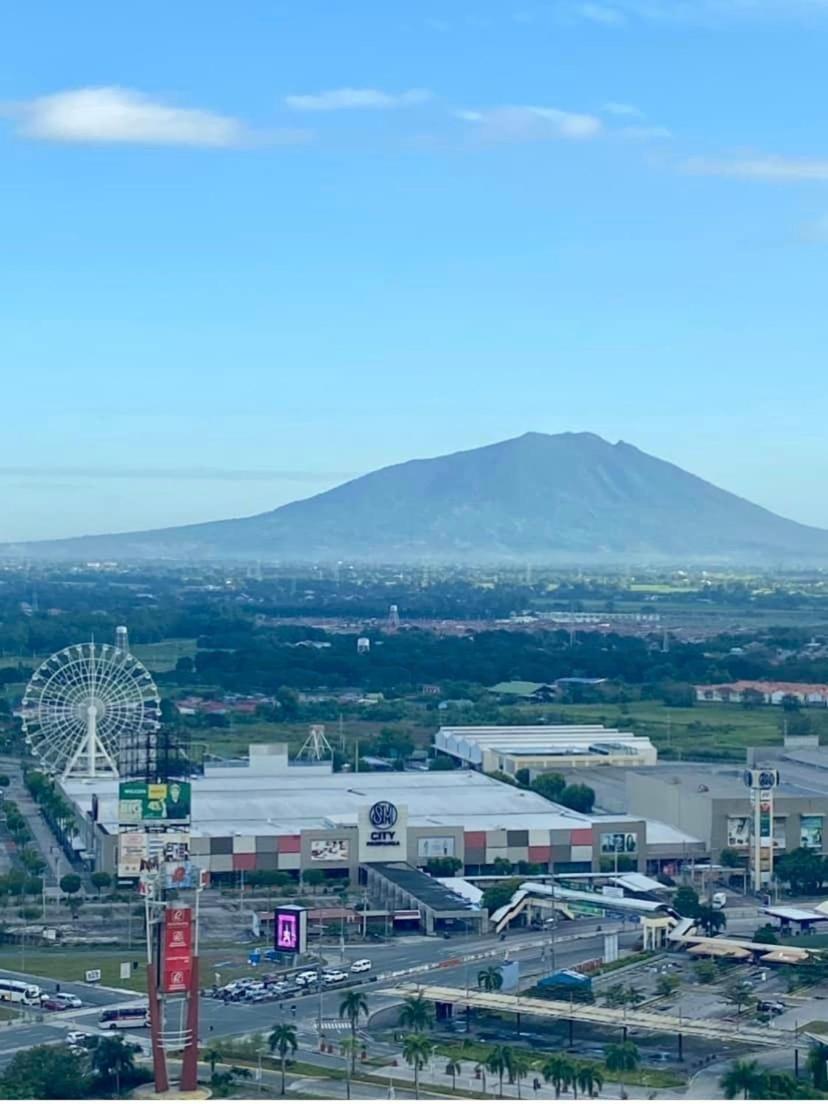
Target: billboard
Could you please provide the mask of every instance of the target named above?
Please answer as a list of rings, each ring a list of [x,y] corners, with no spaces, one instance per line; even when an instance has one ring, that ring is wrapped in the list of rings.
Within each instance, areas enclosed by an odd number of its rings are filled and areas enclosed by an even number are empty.
[[[117,874],[119,878],[135,878],[139,876],[148,855],[147,842],[147,836],[146,832],[127,831],[119,833],[118,842]]]
[[[166,909],[164,918],[163,943],[162,991],[166,993],[183,993],[189,991],[192,972],[193,931],[192,926],[192,910],[188,907],[172,907]]]
[[[823,845],[823,815],[801,815],[800,820],[800,847],[821,852]]]
[[[387,800],[380,800],[360,809],[358,817],[359,833],[359,862],[377,862],[406,861],[407,853],[407,807],[395,805]]]
[[[417,842],[418,857],[423,858],[454,857],[455,851],[455,840],[453,836],[446,837],[427,837],[419,838]]]
[[[274,916],[274,950],[285,953],[302,954],[306,952],[307,946],[307,909],[287,906],[276,909]]]
[[[751,818],[748,816],[732,816],[727,818],[727,838],[728,846],[733,847],[746,847],[749,845],[751,836]]]
[[[165,783],[150,783],[133,780],[119,783],[119,823],[124,825],[155,824],[167,822],[187,823],[191,815],[191,782],[173,781]]]
[[[188,859],[181,861],[168,861],[163,864],[163,875],[164,885],[167,890],[195,889],[198,885],[198,871]]]
[[[348,861],[350,852],[350,841],[346,839],[317,839],[310,841],[310,855],[311,861],[320,862],[331,862]]]
[[[164,864],[176,862],[180,863],[189,861],[189,833],[171,830],[162,826],[158,830],[151,832],[129,828],[120,831],[118,838],[118,849],[117,872],[119,878],[131,878],[158,873]]]
[[[637,852],[637,836],[633,833],[615,832],[613,833],[604,833],[600,835],[600,851],[604,854],[619,854],[624,853],[631,854]]]

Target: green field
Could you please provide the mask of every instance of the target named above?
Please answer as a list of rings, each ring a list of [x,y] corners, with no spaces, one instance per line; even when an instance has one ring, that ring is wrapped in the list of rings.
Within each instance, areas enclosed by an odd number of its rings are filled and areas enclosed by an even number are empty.
[[[0,952],[0,969],[31,973],[46,978],[53,978],[69,984],[83,982],[86,970],[101,969],[101,985],[146,992],[146,950],[137,934],[132,949],[75,950],[68,948],[26,950],[25,957],[21,955],[19,948]],[[218,971],[223,983],[255,972],[246,962],[247,950],[236,944],[219,948],[201,949],[199,962],[200,986],[212,986]],[[120,978],[120,963],[138,961],[139,967],[127,981]]]
[[[174,669],[179,658],[186,657],[194,657],[197,651],[196,639],[170,639],[150,644],[138,644],[129,646],[131,651],[151,672],[165,672]]]
[[[782,710],[772,707],[762,707],[748,711],[737,704],[701,703],[689,708],[669,707],[654,701],[630,702],[625,708],[607,704],[569,705],[547,708],[546,712],[559,712],[570,723],[599,723],[650,738],[663,758],[741,759],[746,746],[778,744],[781,740]]]

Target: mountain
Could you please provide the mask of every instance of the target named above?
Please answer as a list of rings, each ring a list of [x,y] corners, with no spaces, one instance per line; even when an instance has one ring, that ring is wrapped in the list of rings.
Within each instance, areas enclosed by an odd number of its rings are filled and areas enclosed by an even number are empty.
[[[789,521],[623,442],[610,443],[591,433],[529,434],[482,448],[386,467],[315,496],[255,516],[151,531],[38,542],[2,548],[3,553],[50,560],[214,559],[315,560],[348,559],[390,563],[428,559],[445,562],[487,562],[517,559],[573,564],[584,563],[700,562],[752,564],[828,562],[828,532]]]

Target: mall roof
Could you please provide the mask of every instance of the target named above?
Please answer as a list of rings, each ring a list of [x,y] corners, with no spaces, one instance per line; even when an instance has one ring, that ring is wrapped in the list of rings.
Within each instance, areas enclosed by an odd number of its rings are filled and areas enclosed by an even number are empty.
[[[553,804],[536,793],[493,780],[477,771],[308,774],[292,766],[278,774],[263,775],[242,767],[213,778],[209,773],[192,779],[192,833],[201,836],[293,834],[304,828],[330,828],[357,825],[359,810],[379,799],[407,807],[410,827],[461,827],[467,830],[518,829],[565,829],[589,827],[594,819]],[[109,779],[83,780],[70,778],[61,785],[85,812],[90,809],[93,792],[99,799],[99,822],[112,832],[117,830],[117,781]]]

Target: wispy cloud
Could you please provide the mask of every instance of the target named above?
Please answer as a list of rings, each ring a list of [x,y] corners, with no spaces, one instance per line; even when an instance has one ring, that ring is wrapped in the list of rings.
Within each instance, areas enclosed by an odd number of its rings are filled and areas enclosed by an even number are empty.
[[[596,2],[574,3],[569,10],[591,22],[608,25],[618,25],[630,21],[644,20],[665,23],[698,24],[712,27],[748,21],[759,22],[800,20],[828,16],[828,3],[824,0],[612,0],[611,4]]]
[[[89,144],[136,144],[219,148],[240,147],[260,141],[295,142],[307,139],[307,132],[283,131],[258,136],[242,121],[233,117],[198,109],[171,106],[137,91],[113,86],[109,87],[90,87],[61,92],[3,106],[2,113],[17,121],[17,131],[22,137],[43,141]]]
[[[425,89],[412,89],[397,93],[390,93],[375,89],[365,88],[342,88],[310,94],[293,94],[285,97],[285,104],[293,110],[310,111],[331,111],[355,109],[390,109],[418,105],[431,99],[431,93]]]
[[[473,111],[466,110],[455,112],[456,117],[474,126],[477,137],[488,142],[513,142],[546,140],[555,138],[570,139],[590,139],[602,131],[602,122],[594,115],[571,112],[551,107],[529,106],[505,106],[485,110]]]
[[[624,13],[616,8],[602,4],[587,2],[579,5],[577,11],[582,17],[592,22],[608,26],[621,26],[627,21]]]
[[[352,479],[356,473],[345,472],[250,469],[237,470],[221,468],[171,468],[56,466],[0,466],[0,478],[13,478],[51,479],[58,477],[90,479],[164,480],[254,482],[289,481],[315,483],[324,481]]]
[[[631,104],[622,102],[607,102],[602,105],[602,111],[608,114],[615,116],[633,118],[643,118],[644,114],[639,108]]]
[[[705,157],[693,157],[683,163],[684,172],[701,175],[774,181],[828,181],[828,159],[812,158],[795,158],[773,155],[757,155],[730,159]]]
[[[828,215],[823,215],[804,225],[801,229],[800,237],[805,241],[812,243],[823,244],[828,244]]]
[[[624,138],[634,141],[642,141],[665,140],[672,138],[672,133],[667,127],[656,125],[632,125],[619,128],[615,133]]]

